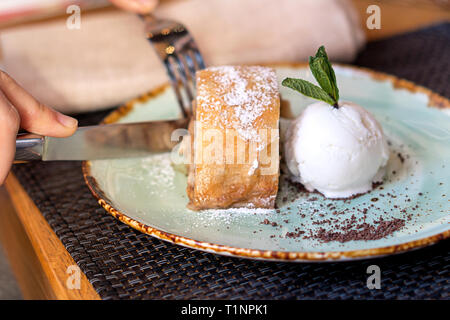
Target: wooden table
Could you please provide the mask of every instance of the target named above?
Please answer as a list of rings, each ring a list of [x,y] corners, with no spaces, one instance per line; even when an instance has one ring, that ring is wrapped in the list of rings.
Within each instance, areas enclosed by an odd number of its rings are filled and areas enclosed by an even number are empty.
[[[1,216],[0,231],[0,238],[17,280],[25,299],[101,299],[83,273],[81,273],[80,284],[80,289],[69,289],[66,283],[70,274],[67,273],[69,267],[77,265],[46,221],[39,210],[14,176],[10,173],[4,187],[0,187],[0,212]],[[376,4],[380,6],[382,17],[382,28],[378,30],[366,30],[367,38],[371,40],[377,39],[418,28],[439,21],[450,21],[450,12],[433,4],[431,0],[399,0],[395,1],[377,0],[353,0],[360,13],[361,22],[365,25],[368,15],[366,11],[367,5]]]
[[[72,266],[77,265],[40,212],[13,174],[9,174],[4,187],[0,188],[1,221],[0,226],[0,239],[20,288],[25,299],[81,299],[92,300],[100,298],[84,274],[80,272],[79,289],[71,289],[69,276],[73,274]],[[69,287],[67,284],[69,278]]]

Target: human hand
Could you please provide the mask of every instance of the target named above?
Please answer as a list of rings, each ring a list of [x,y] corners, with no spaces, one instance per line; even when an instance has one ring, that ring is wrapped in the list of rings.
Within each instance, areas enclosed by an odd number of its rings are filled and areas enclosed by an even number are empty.
[[[56,137],[66,137],[71,135],[75,132],[78,123],[76,119],[62,114],[42,104],[36,100],[10,77],[8,74],[0,70],[0,175],[0,186],[7,176],[15,155],[15,146],[16,136],[20,127],[29,132],[41,135]]]
[[[122,8],[122,9],[134,12],[143,14],[148,13],[154,10],[154,9],[157,5],[159,1],[160,0],[109,0],[118,7]]]

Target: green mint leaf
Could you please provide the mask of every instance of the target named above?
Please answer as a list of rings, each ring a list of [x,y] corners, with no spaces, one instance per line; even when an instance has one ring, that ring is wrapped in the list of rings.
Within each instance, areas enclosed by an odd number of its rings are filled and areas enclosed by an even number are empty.
[[[335,105],[336,102],[334,100],[328,93],[321,88],[307,81],[300,79],[289,78],[285,78],[282,82],[283,86],[290,88],[299,92],[306,96],[325,102],[331,105]]]
[[[335,89],[335,85],[330,77],[328,64],[324,58],[316,58],[310,57],[309,63],[310,69],[313,75],[320,86],[335,102],[337,102],[334,95]]]
[[[329,60],[324,46],[322,45],[318,50],[316,54],[316,57],[322,57],[326,59],[327,60]]]
[[[316,53],[315,57],[310,57],[309,62],[310,68],[313,75],[316,79],[320,86],[332,97],[335,102],[334,104],[337,104],[339,97],[339,91],[337,86],[336,77],[333,69],[329,61],[328,56],[325,50],[324,46],[321,46]]]

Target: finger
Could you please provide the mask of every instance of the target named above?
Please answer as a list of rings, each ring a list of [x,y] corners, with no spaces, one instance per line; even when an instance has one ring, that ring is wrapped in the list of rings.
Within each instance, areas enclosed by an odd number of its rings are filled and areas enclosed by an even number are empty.
[[[0,159],[0,185],[3,183],[7,176],[14,158],[15,152],[15,143],[16,137],[19,127],[20,121],[20,117],[17,111],[10,103],[3,94],[0,93],[0,148],[1,152]]]
[[[158,4],[159,0],[109,0],[118,7],[125,10],[143,14],[153,11]]]
[[[0,71],[0,89],[18,112],[20,116],[21,122],[20,124],[22,128],[30,132],[42,135],[57,137],[64,137],[72,135],[75,131],[77,127],[77,120],[73,118],[64,115],[42,104],[35,99],[19,85],[9,75],[2,71]]]

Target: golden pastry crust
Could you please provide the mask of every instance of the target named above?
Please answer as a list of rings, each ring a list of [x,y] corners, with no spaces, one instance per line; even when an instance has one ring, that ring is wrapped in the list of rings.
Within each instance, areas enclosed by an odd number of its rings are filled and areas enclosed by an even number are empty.
[[[194,116],[189,128],[191,134],[193,155],[189,169],[187,193],[190,200],[188,207],[195,210],[215,208],[245,207],[254,208],[274,208],[278,187],[279,165],[279,125],[280,101],[275,71],[271,68],[256,66],[225,66],[205,69],[197,72],[197,96],[194,106]]]

